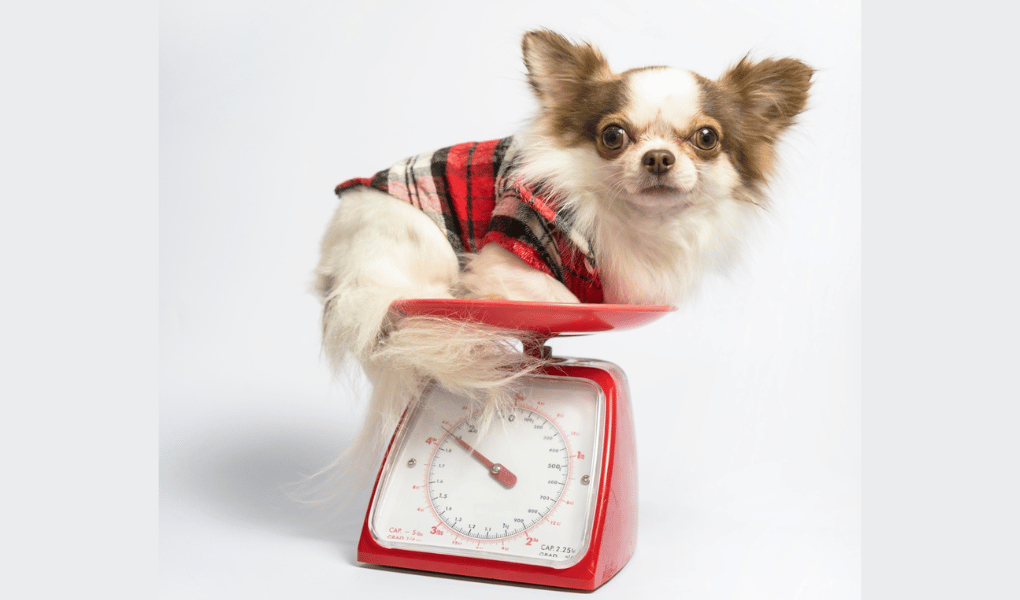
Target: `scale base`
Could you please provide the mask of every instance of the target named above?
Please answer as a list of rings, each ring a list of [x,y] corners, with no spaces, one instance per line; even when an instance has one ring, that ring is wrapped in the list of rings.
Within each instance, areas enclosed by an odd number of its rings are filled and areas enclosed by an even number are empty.
[[[357,561],[375,565],[535,585],[591,591],[598,588],[618,573],[632,556],[636,547],[638,498],[636,449],[633,418],[626,378],[617,365],[602,361],[567,359],[542,369],[544,375],[584,379],[598,386],[605,395],[606,403],[602,460],[602,471],[588,549],[578,562],[567,568],[556,568],[466,556],[461,556],[383,547],[376,540],[371,532],[369,519],[371,508],[366,516],[358,548]],[[369,507],[374,504],[380,481],[377,477]]]

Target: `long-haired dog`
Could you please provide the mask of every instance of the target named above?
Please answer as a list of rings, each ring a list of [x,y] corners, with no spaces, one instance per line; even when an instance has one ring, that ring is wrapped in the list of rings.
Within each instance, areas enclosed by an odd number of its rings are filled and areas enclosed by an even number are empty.
[[[813,70],[796,59],[741,60],[715,81],[685,70],[653,66],[615,74],[599,51],[543,29],[524,34],[522,48],[529,81],[540,106],[537,115],[522,132],[502,140],[463,144],[413,157],[367,178],[348,180],[336,187],[342,201],[322,241],[315,286],[324,302],[322,327],[325,351],[336,367],[350,356],[361,362],[374,388],[360,447],[390,431],[401,412],[427,382],[435,382],[489,407],[498,406],[508,383],[536,365],[516,348],[511,332],[434,318],[402,315],[390,307],[395,300],[419,298],[486,298],[563,303],[582,302],[676,305],[689,295],[703,271],[717,261],[741,235],[744,224],[765,205],[764,187],[773,171],[777,140],[805,108]]]

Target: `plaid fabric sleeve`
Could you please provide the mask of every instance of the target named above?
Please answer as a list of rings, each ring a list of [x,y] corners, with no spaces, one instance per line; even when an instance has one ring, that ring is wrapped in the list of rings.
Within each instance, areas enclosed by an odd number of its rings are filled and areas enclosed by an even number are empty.
[[[595,268],[595,258],[586,239],[573,227],[568,214],[556,210],[555,205],[542,195],[540,186],[533,188],[514,178],[513,157],[513,137],[485,142],[461,144],[406,159],[370,177],[347,180],[335,187],[338,196],[355,187],[368,187],[385,192],[422,210],[446,235],[452,247],[459,253],[477,253],[486,243],[498,243],[533,267],[561,281],[583,302],[600,303],[602,299],[601,283]]]
[[[387,193],[420,209],[445,233],[453,248],[458,252],[471,253],[479,251],[483,243],[495,202],[495,178],[511,138],[485,142],[460,144],[412,157],[400,162],[370,178],[359,178],[346,181],[337,186],[336,193],[340,195],[349,189],[361,186],[370,187]]]
[[[531,187],[514,176],[515,165],[512,148],[497,175],[495,204],[484,243],[498,243],[533,267],[553,277],[565,285],[582,303],[603,303],[601,282],[598,276],[595,258],[588,242],[573,225],[569,214],[556,209],[554,202],[542,194],[541,186]]]

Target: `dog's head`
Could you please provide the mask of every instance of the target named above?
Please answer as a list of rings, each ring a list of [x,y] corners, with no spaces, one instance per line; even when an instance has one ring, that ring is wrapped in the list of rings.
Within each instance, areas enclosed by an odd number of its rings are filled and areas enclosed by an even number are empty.
[[[805,108],[813,70],[795,58],[753,62],[745,58],[715,81],[684,70],[662,67],[648,67],[615,74],[599,51],[587,44],[575,44],[555,33],[544,30],[526,33],[522,45],[529,81],[542,107],[534,131],[547,148],[560,150],[559,175],[611,192],[613,202],[624,200],[635,207],[662,212],[679,211],[721,196],[760,203],[762,186],[772,171],[777,138]]]

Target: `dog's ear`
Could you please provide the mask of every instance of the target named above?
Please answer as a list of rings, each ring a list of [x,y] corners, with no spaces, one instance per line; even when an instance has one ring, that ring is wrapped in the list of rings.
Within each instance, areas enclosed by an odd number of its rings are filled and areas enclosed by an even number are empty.
[[[813,69],[795,59],[770,59],[755,63],[746,57],[728,71],[710,89],[721,91],[712,104],[724,126],[724,147],[734,160],[734,165],[747,184],[754,186],[762,185],[774,171],[776,143],[785,129],[794,123],[796,118],[806,107]]]
[[[763,60],[755,63],[745,57],[722,76],[717,82],[739,102],[746,114],[755,118],[762,134],[772,140],[794,122],[795,117],[805,109],[814,70],[802,62],[791,58]]]
[[[523,57],[527,69],[529,82],[543,107],[549,108],[559,103],[572,101],[585,85],[597,79],[605,79],[612,76],[608,63],[599,51],[589,44],[575,44],[558,34],[548,30],[538,30],[525,33],[522,42]]]

